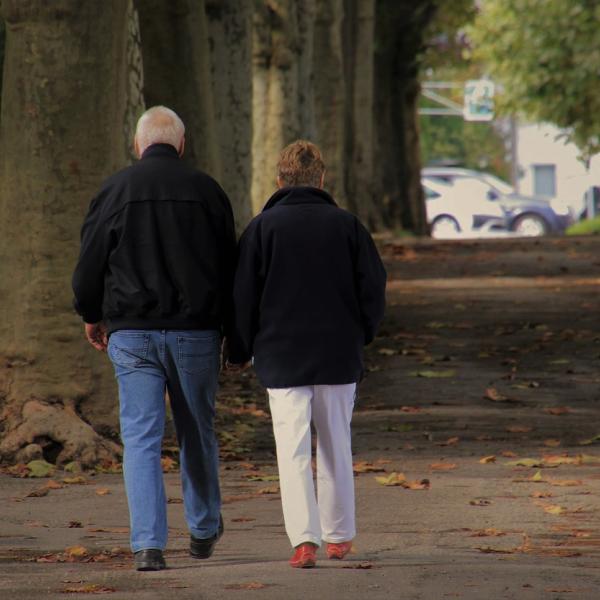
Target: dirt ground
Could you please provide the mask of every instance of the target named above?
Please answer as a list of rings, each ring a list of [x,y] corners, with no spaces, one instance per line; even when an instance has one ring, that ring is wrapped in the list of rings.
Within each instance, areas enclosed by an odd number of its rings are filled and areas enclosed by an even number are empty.
[[[220,410],[225,534],[210,561],[189,559],[177,471],[167,472],[171,535],[166,556],[170,569],[157,573],[135,573],[127,549],[128,516],[120,474],[83,474],[80,481],[63,482],[78,475],[56,472],[51,479],[62,487],[47,489],[48,480],[0,476],[0,599],[83,597],[101,592],[114,599],[327,598],[436,600],[440,599],[597,600],[600,596],[600,445],[600,317],[600,240],[593,238],[448,242],[380,240],[389,275],[389,306],[382,332],[367,352],[367,379],[362,383],[354,421],[358,533],[353,554],[345,561],[320,560],[316,569],[298,571],[287,566],[290,550],[283,526],[265,396],[250,374],[224,380]]]

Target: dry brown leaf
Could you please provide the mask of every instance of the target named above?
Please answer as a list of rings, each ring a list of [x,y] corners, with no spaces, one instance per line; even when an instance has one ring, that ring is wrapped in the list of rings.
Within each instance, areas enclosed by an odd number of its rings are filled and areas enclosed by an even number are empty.
[[[476,531],[471,534],[470,537],[498,537],[505,536],[506,533],[497,529],[493,528],[487,528],[485,529]]]
[[[583,484],[583,482],[579,480],[561,480],[549,478],[544,481],[551,485],[560,487],[564,487],[579,486]]]
[[[514,425],[506,428],[507,433],[508,432],[515,433],[526,433],[530,432],[534,429],[533,428],[529,426],[524,426]]]
[[[231,584],[225,585],[225,589],[238,590],[255,590],[262,589],[268,587],[268,584],[260,583],[262,582],[253,581],[252,582]]]
[[[460,438],[456,436],[452,437],[451,437],[446,440],[442,442],[438,442],[437,445],[440,446],[450,446],[458,444],[460,440]]]
[[[489,455],[479,459],[479,463],[483,464],[487,464],[496,462],[496,456],[494,455]]]
[[[350,563],[343,566],[342,568],[347,569],[356,569],[360,570],[365,569],[372,569],[374,568],[372,563],[365,561],[361,562],[355,563]]]
[[[69,557],[77,558],[85,556],[89,554],[87,549],[83,546],[79,545],[74,545],[76,546],[67,547],[64,552],[65,555]]]
[[[441,471],[446,471],[453,470],[457,468],[457,465],[453,463],[448,463],[441,462],[437,463],[433,463],[429,465],[430,470]]]
[[[531,494],[530,493],[530,497],[537,498],[549,498],[554,496],[555,495],[551,492],[547,491],[536,491]]]
[[[95,491],[96,494],[100,496],[103,496],[111,494],[111,493],[110,489],[106,488],[97,488]]]
[[[377,466],[370,462],[366,461],[360,461],[353,464],[353,471],[355,474],[371,472],[384,472],[386,469],[380,466]]]
[[[543,442],[545,446],[550,447],[557,447],[561,445],[561,441],[557,439],[547,439]]]
[[[559,407],[554,407],[546,408],[545,407],[544,412],[551,415],[558,416],[571,413],[573,411],[569,407],[563,406]]]
[[[64,485],[54,480],[49,480],[44,486],[51,490],[61,489],[64,488]]]
[[[161,459],[161,467],[163,472],[170,472],[174,471],[178,469],[178,465],[175,460],[168,456],[163,456]]]
[[[103,594],[112,593],[116,592],[116,589],[111,587],[105,586],[98,584],[83,584],[85,585],[73,586],[62,589],[60,593],[69,594],[67,593],[82,594]]]
[[[474,506],[488,506],[492,504],[492,501],[488,499],[482,498],[478,498],[480,499],[476,499],[469,501],[469,505]]]
[[[414,406],[402,406],[400,410],[403,412],[408,413],[420,413],[425,412],[421,408]]]
[[[69,528],[82,528],[83,526],[81,522],[82,521],[72,520],[71,522],[70,520],[67,526]]]
[[[106,527],[102,528],[88,528],[87,531],[92,532],[101,532],[114,533],[125,534],[129,533],[129,528],[127,527]]]
[[[275,486],[270,486],[262,488],[261,488],[256,492],[259,494],[278,494],[280,490],[278,485],[273,485]]]
[[[256,520],[255,518],[245,517],[238,517],[236,518],[232,518],[231,521],[234,522],[252,522]]]
[[[518,454],[512,451],[502,451],[501,454],[501,456],[508,458],[515,458],[519,455]]]
[[[43,486],[43,487],[35,489],[25,496],[28,497],[42,497],[47,496],[50,490],[45,486]]]

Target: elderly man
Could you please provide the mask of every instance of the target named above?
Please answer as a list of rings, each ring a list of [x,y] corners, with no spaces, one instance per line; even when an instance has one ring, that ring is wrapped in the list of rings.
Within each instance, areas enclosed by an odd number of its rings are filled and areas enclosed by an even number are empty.
[[[241,365],[253,358],[255,371],[268,391],[276,445],[285,528],[295,552],[290,562],[292,567],[313,567],[316,561],[316,548],[325,540],[327,557],[341,559],[350,551],[355,533],[355,508],[350,426],[357,382],[362,378],[362,347],[372,341],[383,314],[386,274],[375,246],[368,232],[355,216],[337,207],[332,197],[323,190],[324,166],[319,149],[310,142],[300,140],[283,149],[279,163],[277,182],[280,189],[268,201],[261,214],[252,221],[241,238],[234,290],[236,333],[231,344],[230,363]],[[311,462],[311,419],[317,432],[317,468],[318,504],[315,495]]]
[[[130,514],[132,548],[137,571],[166,569],[163,552],[167,542],[166,500],[161,468],[161,447],[165,418],[165,389],[169,396],[180,448],[180,461],[185,515],[191,535],[190,552],[194,558],[209,558],[223,529],[218,478],[218,449],[213,424],[215,398],[220,362],[221,333],[227,318],[235,261],[236,246],[232,210],[228,198],[216,181],[206,174],[193,169],[180,160],[184,150],[184,124],[169,108],[158,106],[147,110],[138,121],[134,146],[140,161],[107,179],[92,202],[82,229],[80,257],[73,277],[76,310],[84,319],[87,338],[96,349],[107,352],[114,366],[119,389],[121,435],[124,446],[124,478]]]

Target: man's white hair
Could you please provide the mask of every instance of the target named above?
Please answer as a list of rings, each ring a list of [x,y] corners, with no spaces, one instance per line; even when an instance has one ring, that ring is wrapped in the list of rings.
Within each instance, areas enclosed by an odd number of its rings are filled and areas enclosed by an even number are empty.
[[[182,139],[185,133],[185,127],[179,116],[173,110],[161,105],[152,107],[145,111],[138,121],[136,129],[136,137],[141,155],[150,145],[160,143],[170,144],[179,150]]]

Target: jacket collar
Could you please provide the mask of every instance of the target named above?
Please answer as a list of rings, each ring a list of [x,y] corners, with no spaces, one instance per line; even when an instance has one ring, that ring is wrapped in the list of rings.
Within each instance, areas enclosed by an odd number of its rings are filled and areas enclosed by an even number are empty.
[[[311,204],[327,204],[337,206],[333,198],[325,191],[319,188],[307,186],[298,186],[296,187],[285,187],[280,189],[272,195],[265,205],[262,212],[272,208],[276,205]]]
[[[151,145],[146,148],[142,155],[141,160],[149,157],[167,157],[180,158],[176,148],[170,144],[164,143],[157,143]]]

